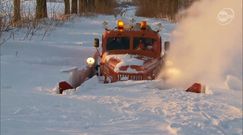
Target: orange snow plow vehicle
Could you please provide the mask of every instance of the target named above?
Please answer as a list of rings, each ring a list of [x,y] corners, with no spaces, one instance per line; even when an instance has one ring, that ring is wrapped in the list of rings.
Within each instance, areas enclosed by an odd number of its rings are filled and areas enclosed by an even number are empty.
[[[110,29],[106,28],[102,35],[102,39],[101,48],[99,43],[99,39],[95,38],[94,41],[94,46],[97,50],[95,54],[91,57],[87,59],[87,67],[84,69],[76,71],[78,72],[71,73],[77,78],[69,82],[63,81],[59,83],[59,91],[60,95],[64,90],[73,89],[79,86],[89,78],[96,75],[105,83],[110,83],[118,81],[131,80],[152,80],[156,78],[164,64],[165,60],[166,52],[169,48],[169,42],[165,42],[162,45],[162,40],[158,30],[156,31],[151,29],[151,27],[144,21],[137,23],[133,25],[126,25],[122,20],[118,20],[117,25],[114,29]]]

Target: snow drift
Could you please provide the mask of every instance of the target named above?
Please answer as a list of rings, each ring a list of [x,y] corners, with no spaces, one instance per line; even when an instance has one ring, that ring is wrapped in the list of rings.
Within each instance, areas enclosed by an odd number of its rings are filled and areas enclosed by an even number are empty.
[[[204,0],[195,3],[186,11],[184,17],[178,25],[172,34],[171,49],[168,57],[173,63],[173,67],[172,72],[174,73],[172,77],[169,81],[170,84],[180,86],[188,86],[195,82],[200,82],[215,87],[221,87],[226,88],[232,84],[224,84],[228,75],[234,76],[235,80],[239,81],[226,81],[228,83],[240,83],[234,86],[234,89],[242,90],[242,13],[241,0],[236,0],[232,1],[226,0]]]

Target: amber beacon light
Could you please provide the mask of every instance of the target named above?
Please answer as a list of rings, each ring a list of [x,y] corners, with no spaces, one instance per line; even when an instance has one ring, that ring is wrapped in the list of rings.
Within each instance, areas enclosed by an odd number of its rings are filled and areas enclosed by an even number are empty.
[[[122,31],[124,28],[124,22],[122,20],[118,20],[117,22],[117,26],[118,30]]]
[[[140,24],[141,31],[142,30],[146,30],[147,24],[147,22],[146,21],[142,21]]]

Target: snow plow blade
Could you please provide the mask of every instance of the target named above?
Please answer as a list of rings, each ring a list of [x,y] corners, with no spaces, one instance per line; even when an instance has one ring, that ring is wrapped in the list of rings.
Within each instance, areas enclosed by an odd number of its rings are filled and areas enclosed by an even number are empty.
[[[59,88],[58,86],[59,90],[59,94],[62,94],[64,90],[73,89],[73,88],[68,82],[64,81],[60,82],[59,83]]]
[[[59,82],[58,87],[58,93],[61,94],[63,93],[63,91],[71,89],[75,89],[85,82],[87,80],[95,75],[95,68],[93,67],[87,67],[83,69],[76,69],[78,68],[73,69],[70,71],[68,71],[70,75],[69,77],[69,81],[63,81]]]
[[[200,93],[205,93],[205,86],[204,86],[200,83],[195,83],[187,89],[186,92]]]

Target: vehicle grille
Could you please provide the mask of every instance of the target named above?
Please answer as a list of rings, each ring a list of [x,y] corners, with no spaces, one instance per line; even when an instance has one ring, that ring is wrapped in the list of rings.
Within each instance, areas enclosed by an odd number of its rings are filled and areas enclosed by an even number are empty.
[[[138,75],[124,74],[118,74],[118,79],[121,80],[143,80],[143,75]]]

